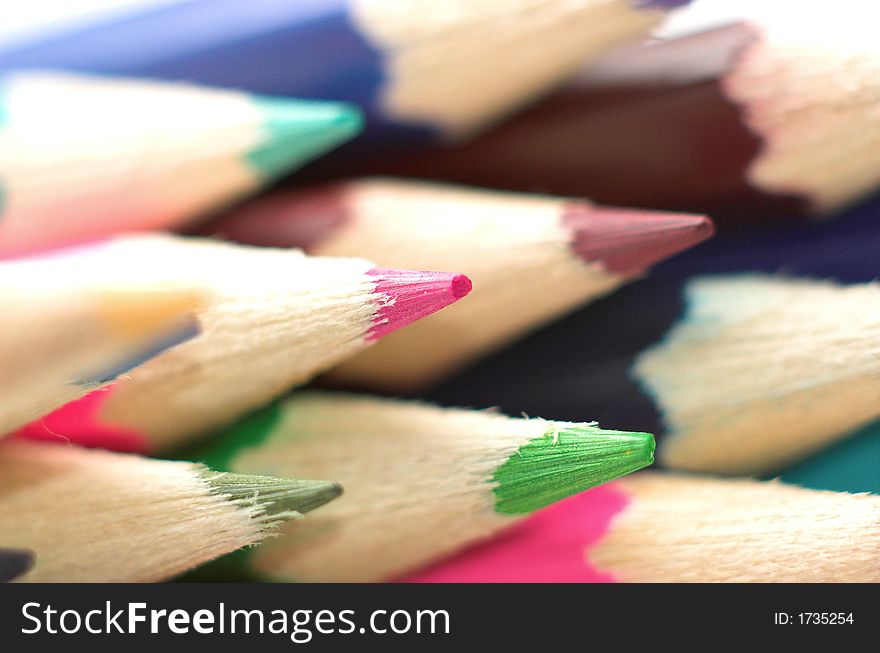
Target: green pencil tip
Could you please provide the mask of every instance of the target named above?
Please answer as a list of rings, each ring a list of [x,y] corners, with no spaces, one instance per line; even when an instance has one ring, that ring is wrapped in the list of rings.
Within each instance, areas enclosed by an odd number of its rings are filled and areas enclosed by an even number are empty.
[[[655,446],[653,435],[639,432],[607,431],[591,425],[571,425],[564,429],[534,439],[523,446],[498,468],[493,478],[495,482],[496,512],[511,515],[529,513],[575,494],[646,467],[653,462]]]
[[[231,501],[239,503],[250,503],[262,507],[269,516],[292,512],[304,514],[321,506],[342,494],[343,489],[338,483],[326,481],[300,480],[231,473],[216,473],[206,469],[205,479],[211,492],[226,497]]]
[[[252,100],[262,113],[265,136],[263,143],[248,154],[248,161],[266,181],[299,167],[357,135],[363,127],[363,118],[359,109],[352,105],[341,103],[281,99],[253,96]]]

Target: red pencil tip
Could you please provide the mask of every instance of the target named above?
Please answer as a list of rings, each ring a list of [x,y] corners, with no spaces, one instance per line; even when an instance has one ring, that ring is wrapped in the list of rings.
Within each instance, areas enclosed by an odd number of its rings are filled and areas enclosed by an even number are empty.
[[[637,273],[664,259],[689,248],[714,234],[714,226],[710,219],[704,216],[573,204],[568,207],[563,217],[563,223],[572,233],[572,249],[585,261],[602,263],[607,271],[624,275]]]
[[[367,335],[367,340],[376,340],[406,325],[421,319],[455,302],[468,294],[472,288],[472,281],[465,275],[453,273],[418,271],[374,268],[366,274],[376,277],[375,292],[382,297],[380,308],[374,316],[373,325]]]

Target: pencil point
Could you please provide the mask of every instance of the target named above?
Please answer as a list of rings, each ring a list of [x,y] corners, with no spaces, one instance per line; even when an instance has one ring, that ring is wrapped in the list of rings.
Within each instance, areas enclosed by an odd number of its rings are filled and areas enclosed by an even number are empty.
[[[570,425],[560,431],[546,434],[532,440],[522,447],[497,469],[494,476],[496,502],[495,511],[502,514],[520,514],[529,513],[588,489],[613,480],[648,466],[653,462],[655,445],[653,436],[647,433],[604,430],[592,425]]]
[[[563,215],[563,224],[572,232],[572,248],[583,260],[601,262],[607,271],[624,275],[635,274],[712,236],[714,232],[714,225],[706,216],[571,204]]]
[[[472,283],[467,276],[455,273],[435,272],[374,268],[366,274],[376,277],[376,293],[384,297],[374,319],[373,325],[367,335],[367,340],[376,340],[404,326],[428,316],[466,296],[472,290]]]
[[[263,124],[266,134],[263,142],[248,154],[248,160],[264,178],[271,179],[298,167],[351,139],[361,131],[363,124],[362,113],[352,105],[342,103],[290,100],[253,96],[253,101],[263,114]]]
[[[294,513],[305,514],[323,505],[341,495],[343,491],[342,486],[335,482],[287,479],[265,476],[229,473],[217,473],[205,468],[205,479],[212,493],[226,497],[231,501],[244,505],[253,505],[261,508],[270,516]]]

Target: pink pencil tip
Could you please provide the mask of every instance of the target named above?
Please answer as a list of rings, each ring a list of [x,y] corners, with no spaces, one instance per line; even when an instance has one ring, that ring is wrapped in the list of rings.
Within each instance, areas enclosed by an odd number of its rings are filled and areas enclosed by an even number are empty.
[[[711,220],[704,216],[640,210],[602,207],[583,204],[571,204],[563,216],[563,223],[572,233],[572,249],[585,261],[602,263],[607,271],[624,275],[638,273],[660,261],[685,250],[713,235],[714,226]]]
[[[374,341],[406,325],[421,319],[455,302],[470,293],[472,286],[471,280],[465,275],[454,273],[403,270],[379,268],[372,268],[367,274],[376,278],[375,293],[381,296],[380,307],[374,316],[372,326],[366,336],[367,341]]]
[[[456,300],[464,297],[470,293],[473,287],[472,281],[466,276],[461,274],[456,274],[453,279],[451,288]]]

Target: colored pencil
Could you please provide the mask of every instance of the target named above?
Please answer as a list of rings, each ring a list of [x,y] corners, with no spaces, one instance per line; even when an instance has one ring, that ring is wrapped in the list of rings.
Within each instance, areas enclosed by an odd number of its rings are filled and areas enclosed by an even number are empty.
[[[651,434],[601,430],[596,425],[509,418],[494,412],[439,408],[425,404],[342,394],[304,393],[256,412],[213,443],[205,459],[209,465],[246,473],[273,470],[273,474],[331,475],[345,485],[346,497],[311,523],[299,525],[265,546],[250,552],[244,564],[254,573],[281,580],[322,581],[377,581],[416,569],[510,525],[527,514],[573,494],[645,467],[652,462],[654,443]]]
[[[19,580],[27,582],[140,582],[166,579],[218,556],[255,543],[274,532],[280,522],[299,517],[338,496],[342,489],[335,483],[216,473],[198,464],[152,460],[128,454],[110,453],[64,445],[7,441],[0,445],[0,540],[4,547],[34,551],[35,563]]]
[[[662,448],[664,425],[657,406],[628,375],[637,354],[660,340],[685,311],[683,285],[693,275],[741,273],[745,270],[835,280],[848,283],[871,282],[877,277],[877,248],[880,226],[876,218],[880,199],[850,210],[839,220],[816,223],[780,220],[747,230],[722,230],[717,236],[681,256],[671,258],[653,272],[650,282],[631,284],[519,342],[514,350],[499,352],[428,392],[427,399],[449,405],[495,405],[508,412],[536,414],[549,418],[576,421],[593,419],[630,430],[643,430],[655,433]]]
[[[670,466],[686,470],[749,474],[776,469],[817,449],[880,417],[874,345],[879,321],[871,306],[880,298],[880,286],[874,283],[845,286],[836,283],[791,278],[748,275],[691,280],[686,289],[687,313],[663,340],[638,356],[631,372],[663,412],[667,433],[660,450],[660,459]]]
[[[71,273],[84,278],[100,278],[109,268],[117,281],[146,280],[177,289],[204,287],[211,291],[209,302],[198,315],[203,330],[199,336],[150,361],[83,404],[69,406],[32,426],[52,437],[76,438],[82,433],[144,452],[170,446],[224,425],[302,383],[391,332],[458,300],[470,291],[470,279],[454,273],[424,272],[378,268],[364,259],[308,257],[298,250],[247,247],[207,240],[155,235],[115,239]]]
[[[348,105],[251,96],[238,92],[148,81],[30,72],[10,75],[0,80],[0,256],[90,239],[110,233],[176,227],[189,219],[250,192],[352,137],[360,127],[359,111]]]
[[[584,195],[603,203],[711,213],[712,217],[742,219],[779,216],[781,211],[828,214],[868,195],[880,185],[875,144],[869,137],[875,125],[877,83],[872,71],[878,62],[869,4],[847,0],[832,13],[819,3],[801,3],[795,18],[785,3],[750,3],[751,20],[611,55],[596,73],[588,72],[552,98],[472,144],[439,150],[394,163],[379,161],[361,173],[403,174],[515,190],[539,189],[557,194]],[[712,63],[696,70],[693,61]],[[645,71],[646,61],[657,67]]]
[[[0,548],[0,582],[9,582],[25,574],[33,565],[35,561],[33,552],[25,549],[18,549]]]
[[[652,264],[706,239],[712,232],[712,223],[705,217],[599,207],[582,200],[495,192],[425,183],[373,179],[349,182],[311,191],[271,194],[247,204],[207,227],[208,232],[240,242],[274,246],[297,246],[319,255],[368,257],[383,266],[466,270],[478,288],[468,301],[435,315],[392,336],[327,373],[327,383],[405,393],[429,385],[479,357],[638,276]]]
[[[164,290],[148,283],[126,284],[104,279],[95,284],[80,284],[69,272],[88,258],[90,248],[77,253],[0,262],[0,388],[0,436],[5,434],[60,406],[104,385],[149,359],[197,335],[199,327],[193,315],[206,301],[206,293],[194,288]]]
[[[657,433],[660,461],[678,468],[721,473],[776,474],[877,418],[869,395],[874,382],[861,383],[858,371],[871,366],[871,295],[874,283],[849,286],[807,278],[747,276],[711,278],[691,283],[675,277],[657,277],[651,283],[633,286],[521,344],[514,354],[495,357],[430,392],[429,399],[453,405],[468,402],[576,421],[588,416],[620,428]],[[849,250],[839,248],[849,238],[830,242],[792,258],[800,269],[844,270]],[[855,251],[854,277],[868,271],[870,245],[867,241]],[[789,255],[781,245],[777,265],[785,265]],[[719,270],[733,265],[733,259],[719,261]],[[702,445],[700,457],[684,448]],[[687,352],[687,360],[673,357],[675,353]],[[845,305],[853,318],[842,318]],[[650,315],[652,319],[633,319],[634,315]],[[768,256],[772,253],[772,240],[766,243]]]
[[[849,492],[868,492],[880,495],[880,425],[875,422],[843,440],[786,469],[779,473],[779,478],[788,483],[815,489]]]
[[[165,3],[159,8],[136,9],[129,14],[0,48],[3,67],[48,67],[169,79],[182,79],[263,93],[355,101],[366,109],[372,133],[385,142],[406,140],[426,131],[459,137],[551,88],[584,63],[617,42],[642,36],[665,15],[665,10],[688,0],[525,0],[499,0],[428,2],[413,0],[253,0],[245,4],[231,0],[200,0]]]
[[[414,581],[433,582],[880,582],[880,497],[808,490],[774,482],[714,479],[646,472],[581,494],[543,510],[496,539],[447,562],[410,577]]]

